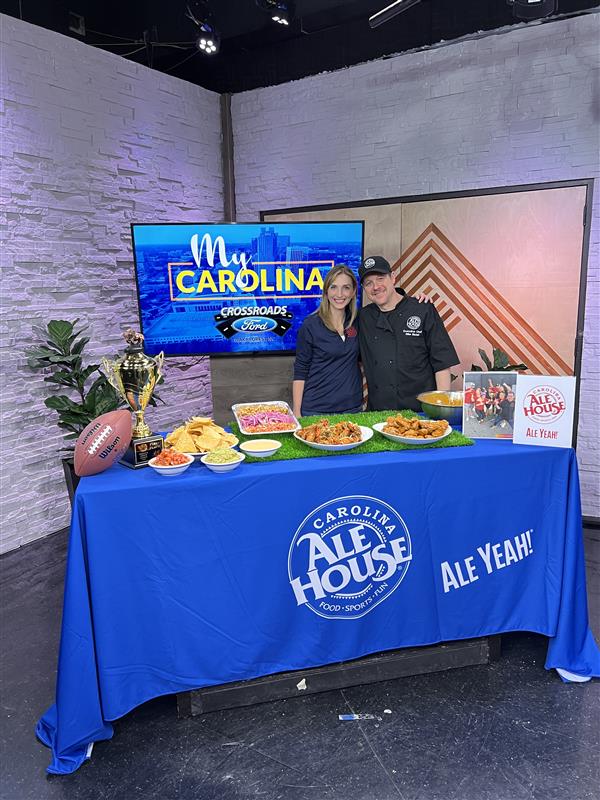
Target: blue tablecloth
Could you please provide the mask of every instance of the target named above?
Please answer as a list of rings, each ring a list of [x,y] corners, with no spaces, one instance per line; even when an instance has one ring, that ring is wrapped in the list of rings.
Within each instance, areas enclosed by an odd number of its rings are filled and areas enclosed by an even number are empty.
[[[583,676],[600,676],[600,653],[589,630],[577,466],[572,450],[519,446],[505,441],[480,441],[468,447],[246,464],[229,474],[215,475],[197,462],[178,478],[165,478],[148,469],[135,472],[116,465],[101,475],[81,480],[76,496],[69,547],[56,701],[38,723],[37,736],[53,750],[49,773],[71,773],[85,760],[91,742],[112,737],[111,723],[141,703],[160,695],[356,658],[376,651],[521,630],[538,632],[550,637],[546,668],[563,668]]]

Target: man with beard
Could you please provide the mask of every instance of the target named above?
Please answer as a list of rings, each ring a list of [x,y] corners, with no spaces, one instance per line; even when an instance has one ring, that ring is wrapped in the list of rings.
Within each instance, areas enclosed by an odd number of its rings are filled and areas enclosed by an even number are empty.
[[[433,304],[420,304],[415,298],[407,296],[395,287],[393,275],[388,261],[380,256],[365,258],[359,270],[359,278],[369,304],[361,309],[359,316],[359,338],[361,357],[368,386],[368,410],[407,409],[421,411],[416,395],[429,390],[450,390],[450,367],[458,365],[459,359],[441,319]]]

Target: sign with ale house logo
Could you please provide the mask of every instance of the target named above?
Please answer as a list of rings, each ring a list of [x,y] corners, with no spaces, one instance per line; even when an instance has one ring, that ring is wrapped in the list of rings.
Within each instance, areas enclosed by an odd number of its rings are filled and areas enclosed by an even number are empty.
[[[576,379],[571,376],[535,376],[518,374],[517,380],[513,439],[514,443],[561,447],[570,447],[572,443]]]
[[[411,540],[407,526],[396,510],[382,500],[367,496],[349,496],[334,499],[314,509],[300,524],[291,543],[288,559],[289,582],[298,606],[305,606],[321,617],[332,619],[354,619],[365,615],[392,594],[404,578],[412,558]]]

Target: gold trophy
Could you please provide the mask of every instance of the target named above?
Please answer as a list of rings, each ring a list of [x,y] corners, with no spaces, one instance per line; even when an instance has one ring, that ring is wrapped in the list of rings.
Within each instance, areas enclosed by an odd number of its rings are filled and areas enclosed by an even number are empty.
[[[108,380],[126,402],[134,413],[136,418],[130,446],[121,460],[122,464],[134,469],[147,465],[148,461],[162,451],[164,442],[161,436],[153,434],[144,419],[144,412],[151,398],[155,385],[160,378],[164,357],[164,352],[153,358],[146,355],[143,351],[143,335],[129,328],[123,335],[128,345],[123,356],[113,361],[103,358],[102,366]]]

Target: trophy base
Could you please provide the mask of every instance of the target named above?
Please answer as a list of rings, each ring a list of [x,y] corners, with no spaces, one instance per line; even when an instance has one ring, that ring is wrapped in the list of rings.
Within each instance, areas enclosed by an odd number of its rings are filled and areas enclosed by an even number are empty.
[[[147,466],[150,459],[156,456],[163,450],[164,442],[163,437],[159,435],[152,435],[140,438],[133,438],[128,448],[119,463],[129,468],[136,469]]]

